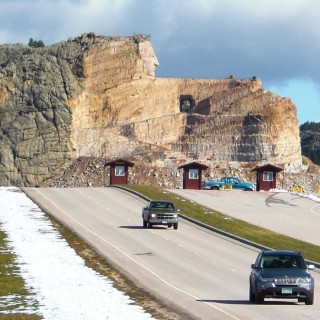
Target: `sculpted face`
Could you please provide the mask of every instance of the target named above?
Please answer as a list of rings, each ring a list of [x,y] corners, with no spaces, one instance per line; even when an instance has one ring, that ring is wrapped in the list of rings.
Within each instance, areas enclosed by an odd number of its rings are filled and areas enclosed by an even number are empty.
[[[140,43],[139,44],[139,52],[142,60],[143,66],[144,71],[145,71],[147,76],[155,77],[155,70],[158,65],[159,67],[159,63],[155,54],[152,46],[150,42],[149,41],[145,41]]]

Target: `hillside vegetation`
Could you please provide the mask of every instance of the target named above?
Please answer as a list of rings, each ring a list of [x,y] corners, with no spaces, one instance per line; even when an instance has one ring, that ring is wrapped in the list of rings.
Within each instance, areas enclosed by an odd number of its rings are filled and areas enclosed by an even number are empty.
[[[301,149],[303,155],[310,159],[314,164],[320,165],[320,122],[306,122],[300,126]]]

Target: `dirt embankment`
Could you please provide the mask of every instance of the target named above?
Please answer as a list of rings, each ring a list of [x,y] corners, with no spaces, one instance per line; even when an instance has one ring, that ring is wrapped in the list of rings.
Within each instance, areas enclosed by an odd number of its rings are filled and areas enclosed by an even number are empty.
[[[109,185],[110,175],[110,168],[104,164],[110,159],[101,158],[86,157],[76,159],[64,172],[61,176],[52,181],[48,181],[41,186],[62,187],[100,187]],[[182,188],[182,171],[172,164],[168,163],[166,167],[158,167],[155,162],[135,161],[135,165],[130,170],[129,182],[132,184],[146,184],[159,187],[168,188]],[[306,158],[304,158],[304,171],[299,173],[287,173],[283,172],[279,173],[277,181],[278,183],[278,188],[290,191],[293,186],[301,186],[305,192],[312,193],[316,192],[320,186],[320,167],[314,164]],[[219,165],[209,168],[207,172],[211,178],[217,179],[225,175],[237,176],[246,181],[256,182],[255,172],[250,171],[254,165],[242,165],[239,163],[233,163],[225,166]],[[203,179],[206,179],[205,172]]]

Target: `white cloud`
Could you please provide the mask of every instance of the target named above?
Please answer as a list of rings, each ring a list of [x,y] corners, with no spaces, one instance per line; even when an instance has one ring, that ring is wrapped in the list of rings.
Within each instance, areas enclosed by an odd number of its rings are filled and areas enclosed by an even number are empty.
[[[175,77],[195,77],[216,78],[225,77],[231,74],[237,77],[244,78],[255,75],[265,82],[277,85],[291,79],[309,78],[320,86],[320,75],[318,71],[320,51],[320,0],[170,0],[26,0],[18,1],[0,1],[0,18],[1,22],[0,43],[19,42],[27,43],[30,37],[43,40],[45,44],[50,44],[89,32],[94,32],[100,35],[131,35],[135,33],[143,33],[151,36],[151,40],[160,63],[157,75]]]

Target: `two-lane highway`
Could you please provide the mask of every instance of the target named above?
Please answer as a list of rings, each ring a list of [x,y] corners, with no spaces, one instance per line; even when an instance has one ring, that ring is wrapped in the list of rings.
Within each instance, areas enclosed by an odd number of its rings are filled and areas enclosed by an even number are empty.
[[[159,228],[146,229],[142,227],[141,209],[146,202],[125,192],[111,188],[83,188],[57,189],[28,188],[23,190],[44,209],[71,228],[92,245],[104,256],[137,283],[153,293],[168,305],[176,306],[183,311],[189,313],[192,319],[286,319],[290,318],[301,319],[318,319],[319,309],[319,299],[316,294],[314,306],[306,306],[293,300],[277,301],[267,300],[263,306],[248,303],[248,279],[250,271],[250,266],[255,260],[257,252],[241,245],[227,240],[180,220],[178,230]],[[319,292],[319,280],[315,288]]]

